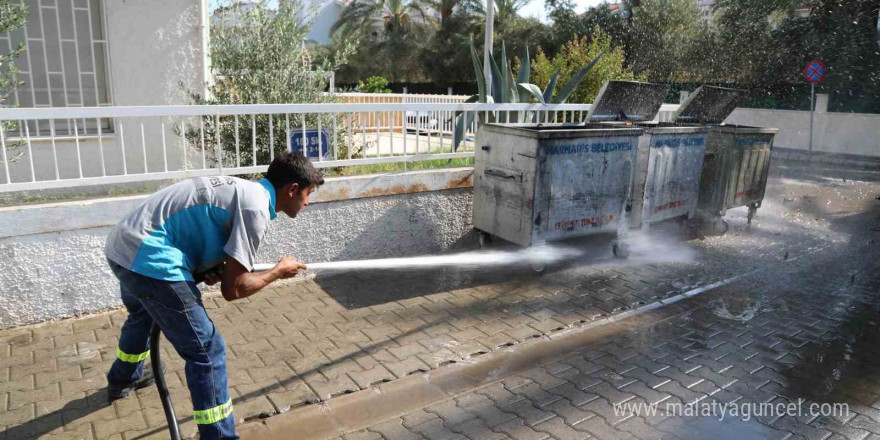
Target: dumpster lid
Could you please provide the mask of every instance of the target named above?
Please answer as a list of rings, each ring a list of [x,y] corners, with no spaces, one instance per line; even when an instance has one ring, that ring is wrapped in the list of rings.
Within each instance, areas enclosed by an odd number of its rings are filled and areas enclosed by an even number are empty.
[[[745,90],[703,85],[699,87],[696,91],[689,95],[685,102],[681,104],[674,117],[675,122],[710,124],[721,124],[734,110],[746,95]]]
[[[607,81],[596,97],[588,113],[588,120],[593,122],[608,121],[652,121],[660,108],[667,94],[669,86],[665,85],[630,81]]]

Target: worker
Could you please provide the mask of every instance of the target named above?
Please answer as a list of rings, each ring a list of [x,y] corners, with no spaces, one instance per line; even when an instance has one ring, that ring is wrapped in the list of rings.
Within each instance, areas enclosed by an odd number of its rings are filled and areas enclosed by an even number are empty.
[[[195,178],[174,184],[155,193],[116,226],[108,237],[105,252],[110,268],[119,280],[122,300],[129,314],[122,328],[116,352],[117,356],[107,376],[109,398],[113,400],[129,396],[133,390],[151,385],[155,381],[152,371],[144,371],[143,364],[148,355],[150,326],[155,322],[185,362],[185,373],[194,408],[194,419],[202,439],[236,439],[232,404],[227,385],[225,342],[205,310],[197,283],[203,281],[210,286],[220,282],[223,298],[231,301],[251,296],[276,280],[291,278],[307,266],[289,257],[284,257],[269,271],[253,272],[257,251],[266,234],[270,222],[280,211],[293,219],[309,203],[312,192],[323,183],[323,177],[301,153],[285,153],[272,160],[263,179],[257,182],[227,176]]]

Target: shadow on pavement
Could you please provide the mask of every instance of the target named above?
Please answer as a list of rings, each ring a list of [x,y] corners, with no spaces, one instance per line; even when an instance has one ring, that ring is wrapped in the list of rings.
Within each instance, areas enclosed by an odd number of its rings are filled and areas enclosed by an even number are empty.
[[[33,439],[46,435],[76,420],[87,417],[93,413],[110,406],[106,388],[79,399],[70,401],[58,410],[37,417],[19,425],[10,426],[5,432],[0,432],[0,437],[6,440]]]
[[[315,281],[327,293],[347,309],[354,309],[449,291],[503,283],[522,285],[537,281],[549,274],[553,274],[582,265],[596,264],[613,260],[610,250],[613,237],[604,235],[566,241],[558,246],[577,249],[583,254],[575,258],[561,260],[543,267],[534,267],[528,262],[491,266],[457,266],[351,271],[329,271],[318,274]],[[517,251],[523,248],[497,239],[498,243],[491,246],[491,250]]]

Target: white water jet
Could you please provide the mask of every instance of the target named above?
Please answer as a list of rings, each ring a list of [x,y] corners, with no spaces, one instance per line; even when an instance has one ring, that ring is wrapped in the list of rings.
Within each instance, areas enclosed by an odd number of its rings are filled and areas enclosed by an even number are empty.
[[[515,251],[479,251],[437,256],[425,256],[394,258],[307,263],[308,270],[359,270],[396,269],[463,266],[474,267],[499,266],[524,263],[540,266],[578,257],[584,255],[584,250],[575,249],[570,247],[548,246],[538,246]],[[258,264],[254,266],[254,271],[268,270],[275,265],[269,264]]]

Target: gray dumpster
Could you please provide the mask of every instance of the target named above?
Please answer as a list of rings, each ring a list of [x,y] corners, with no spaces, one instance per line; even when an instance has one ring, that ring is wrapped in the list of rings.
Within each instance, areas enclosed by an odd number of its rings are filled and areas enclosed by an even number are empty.
[[[675,116],[675,120],[680,123],[708,125],[710,128],[700,182],[699,198],[697,207],[708,220],[714,233],[724,233],[728,228],[722,218],[728,209],[747,206],[749,210],[747,218],[750,224],[764,198],[773,142],[778,129],[721,124],[736,107],[743,96],[745,91],[701,85],[680,107]]]
[[[685,124],[651,122],[659,110],[670,86],[626,81],[608,81],[600,91],[588,115],[589,121],[616,121],[605,123],[619,126],[623,123],[632,123],[645,130],[639,141],[638,161],[634,181],[630,227],[647,229],[651,224],[675,218],[693,218],[696,211],[700,178],[709,128]]]
[[[548,241],[602,233],[618,234],[627,228],[626,212],[637,153],[638,138],[644,130],[637,128],[616,128],[596,125],[576,126],[521,124],[482,124],[478,131],[474,175],[474,225],[476,229],[523,246],[541,244]],[[623,248],[615,247],[615,254],[624,254]]]

